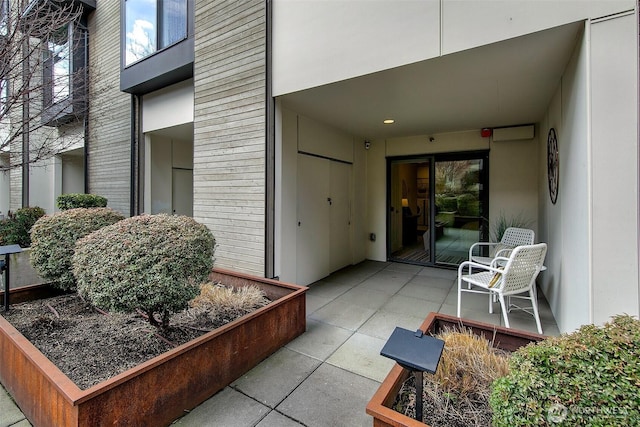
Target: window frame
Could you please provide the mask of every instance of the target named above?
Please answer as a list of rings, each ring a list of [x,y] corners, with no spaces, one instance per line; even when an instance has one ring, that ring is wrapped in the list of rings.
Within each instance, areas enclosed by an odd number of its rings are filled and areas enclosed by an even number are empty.
[[[140,0],[123,0],[123,34],[123,42],[122,63],[124,68],[128,68],[137,64],[147,59],[165,51],[177,45],[186,40],[190,37],[190,12],[192,9],[190,6],[191,1],[185,0],[185,11],[184,34],[181,38],[177,39],[166,45],[162,44],[163,35],[163,31],[165,27],[164,19],[164,8],[165,0],[154,0],[156,5],[155,12],[155,20],[153,23],[154,36],[155,43],[154,50],[150,53],[127,64],[128,45],[129,46],[127,33],[128,35],[129,31],[127,17],[127,2],[134,2]]]
[[[126,33],[125,0],[121,0],[120,19],[120,90],[127,93],[142,95],[193,77],[193,68],[195,56],[194,0],[186,0],[187,10],[187,37],[169,46],[127,66],[125,58],[126,52]]]
[[[60,126],[84,116],[87,103],[87,88],[86,83],[87,77],[88,29],[83,18],[66,24],[68,55],[67,59],[69,70],[66,84],[68,88],[64,97],[60,98],[55,94],[56,88],[55,63],[48,45],[51,40],[42,40],[43,48],[43,59],[42,74],[43,84],[42,103],[43,109],[42,120],[45,125],[52,126]]]

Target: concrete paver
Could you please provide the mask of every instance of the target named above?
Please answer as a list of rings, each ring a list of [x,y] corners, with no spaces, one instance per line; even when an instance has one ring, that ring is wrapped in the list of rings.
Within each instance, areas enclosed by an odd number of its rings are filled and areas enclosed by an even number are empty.
[[[457,299],[456,271],[401,264],[366,261],[361,264],[344,269],[312,285],[307,295],[307,332],[289,343],[246,374],[174,423],[182,427],[222,426],[229,427],[277,427],[372,426],[372,418],[365,413],[365,406],[393,365],[392,361],[378,354],[395,325],[415,330],[430,311],[455,315]],[[498,325],[503,324],[499,306],[494,305],[494,314],[488,314],[488,296],[464,294],[462,316]],[[28,427],[29,423],[4,389],[0,388],[0,427]],[[544,333],[554,335],[560,334],[546,301],[541,296],[540,311]],[[535,332],[535,320],[527,315],[513,313],[509,315],[513,326]]]

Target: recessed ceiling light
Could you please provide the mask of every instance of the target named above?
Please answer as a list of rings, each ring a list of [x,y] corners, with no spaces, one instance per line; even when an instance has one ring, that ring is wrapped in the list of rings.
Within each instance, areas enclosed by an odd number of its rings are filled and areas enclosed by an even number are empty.
[[[382,122],[385,124],[392,124],[396,121],[393,119],[386,119]]]

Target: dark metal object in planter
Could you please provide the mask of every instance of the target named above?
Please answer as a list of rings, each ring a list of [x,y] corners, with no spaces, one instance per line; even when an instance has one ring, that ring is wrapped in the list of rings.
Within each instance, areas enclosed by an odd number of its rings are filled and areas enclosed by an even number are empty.
[[[439,313],[432,312],[427,317],[419,329],[429,335],[434,335],[447,328],[462,328],[469,329],[475,334],[492,342],[494,347],[507,351],[512,352],[529,343],[542,340],[545,336],[515,329],[511,329]],[[366,406],[366,413],[373,416],[373,427],[426,427],[424,423],[411,418],[392,409],[392,405],[403,383],[410,374],[410,370],[404,368],[397,363],[390,371]]]
[[[435,374],[444,346],[444,341],[425,334],[419,329],[414,332],[397,326],[394,331],[381,351],[380,355],[393,359],[401,366],[406,369],[413,371],[416,384],[416,420],[422,421],[423,405],[422,397],[423,393],[423,372],[427,372],[431,374]]]
[[[9,255],[12,254],[21,252],[23,250],[19,245],[15,244],[11,245],[0,246],[0,255],[4,255],[5,259],[0,261],[0,275],[4,272],[5,276],[4,281],[4,311],[7,312],[9,311],[9,304],[10,272],[10,268]]]

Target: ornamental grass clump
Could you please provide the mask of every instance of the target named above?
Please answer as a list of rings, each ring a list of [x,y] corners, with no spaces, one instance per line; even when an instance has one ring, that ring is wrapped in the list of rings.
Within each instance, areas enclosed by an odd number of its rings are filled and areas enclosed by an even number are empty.
[[[188,304],[194,313],[203,313],[213,321],[220,320],[226,321],[234,319],[266,305],[270,302],[266,296],[264,291],[255,285],[245,286],[237,288],[230,286],[208,282],[200,286],[200,293]]]
[[[124,219],[123,215],[113,209],[105,208],[78,208],[59,212],[42,217],[31,227],[31,246],[30,261],[33,266],[43,278],[52,281],[52,285],[67,291],[72,291],[76,289],[76,283],[72,271],[71,260],[77,240],[101,228]]]
[[[510,365],[510,374],[494,382],[490,401],[493,412],[493,426],[612,426],[637,425],[640,418],[640,321],[627,315],[619,315],[601,327],[590,325],[583,326],[576,332],[546,339],[540,342],[526,346],[513,353]]]
[[[199,285],[205,282],[213,266],[215,240],[208,228],[189,217],[160,214],[156,215],[145,215],[129,218],[95,232],[78,241],[73,259],[73,272],[77,280],[79,294],[96,306],[107,310],[144,313],[151,324],[162,329],[167,329],[171,314],[184,310],[188,304],[199,292]]]
[[[465,426],[488,426],[491,421],[491,413],[488,402],[491,391],[491,385],[495,379],[507,374],[509,370],[508,353],[496,348],[486,339],[465,328],[459,329],[444,328],[436,337],[445,341],[444,349],[435,375],[424,375],[423,401],[424,403],[423,420],[430,425]],[[394,409],[415,419],[415,380],[412,376],[403,386],[394,405]]]

